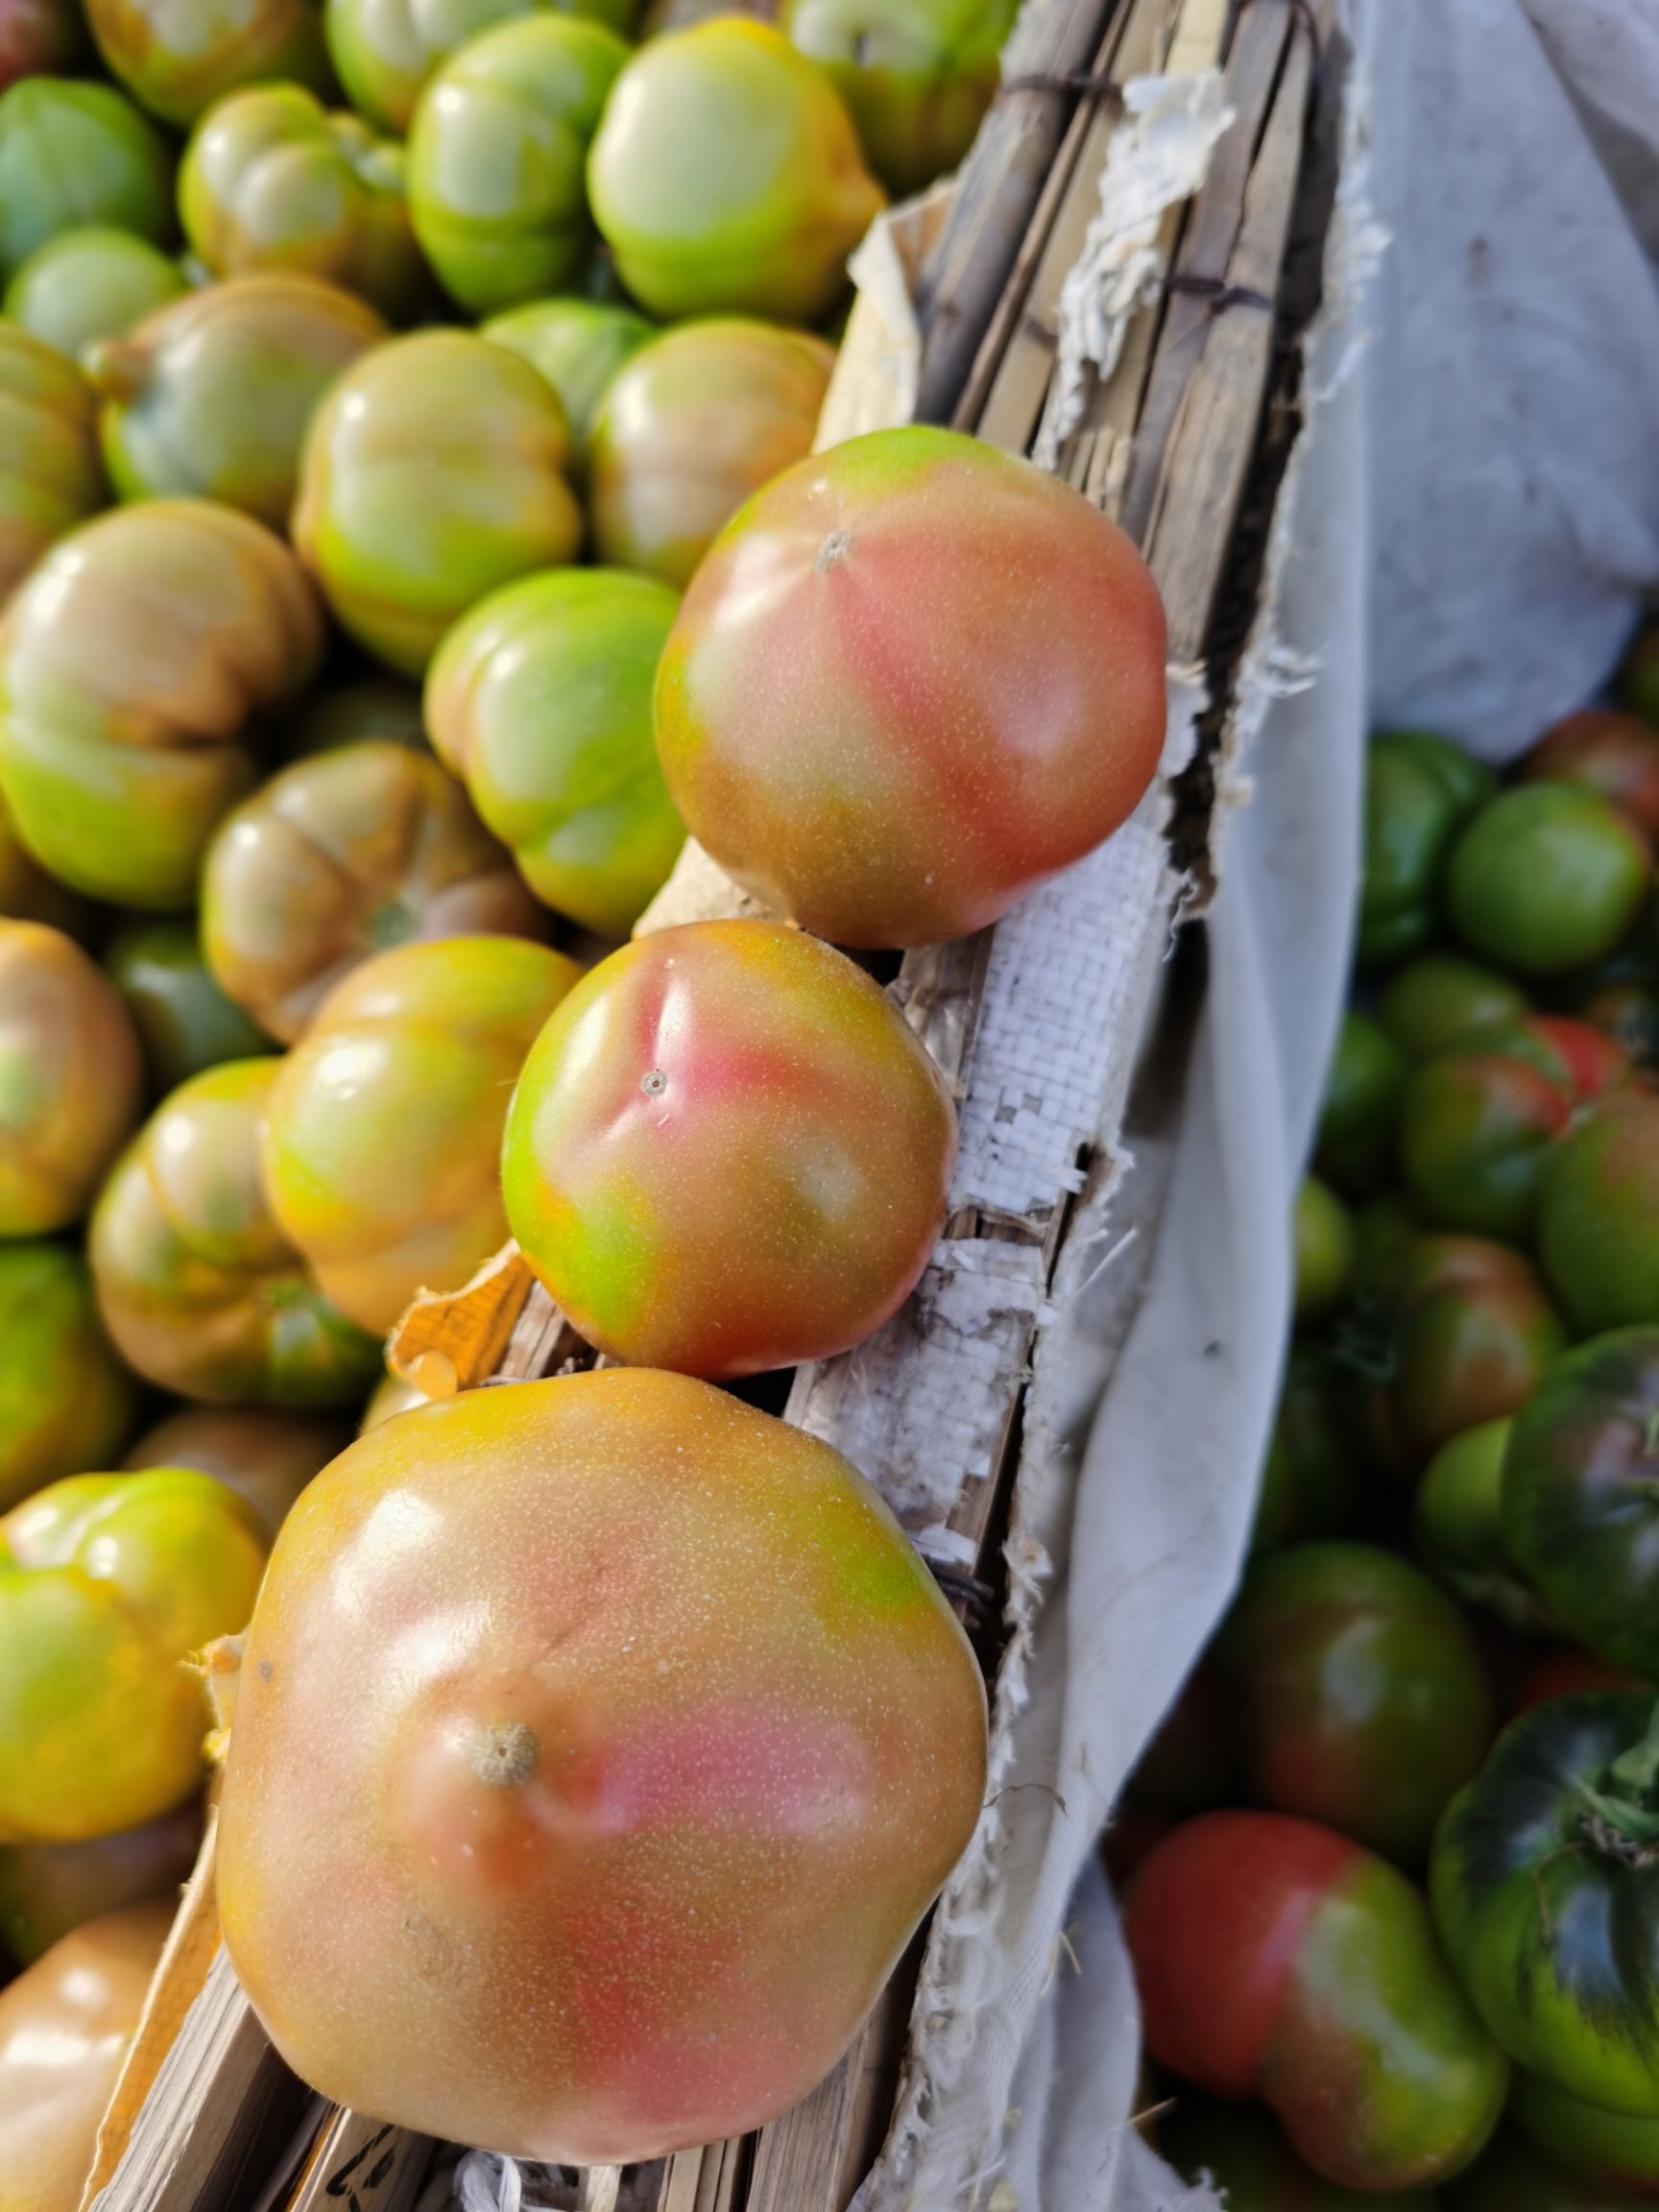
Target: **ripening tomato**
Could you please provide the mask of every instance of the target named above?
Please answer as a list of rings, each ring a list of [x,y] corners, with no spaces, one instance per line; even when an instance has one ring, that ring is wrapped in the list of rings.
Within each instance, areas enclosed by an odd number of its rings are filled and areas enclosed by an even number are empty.
[[[1141,1994],[1146,2049],[1154,2059],[1216,2096],[1263,2098],[1309,2166],[1342,2186],[1378,2192],[1433,2184],[1463,2168],[1479,2152],[1499,2118],[1506,2085],[1507,2064],[1464,1996],[1437,1945],[1424,1897],[1394,1866],[1329,1829],[1273,1813],[1214,1813],[1176,1829],[1143,1863],[1125,1902],[1124,1930]]]
[[[59,1478],[110,1462],[118,1456],[134,1423],[138,1396],[133,1379],[117,1358],[101,1327],[88,1269],[80,1252],[50,1240],[0,1244],[0,1509]]]
[[[1503,1465],[1513,1419],[1505,1418],[1479,1423],[1461,1431],[1439,1448],[1422,1476],[1413,1503],[1413,1544],[1424,1567],[1463,1603],[1489,1613],[1519,1632],[1534,1634],[1552,1628],[1540,1598],[1527,1586],[1504,1541],[1503,1522]]]
[[[1327,1076],[1316,1138],[1315,1167],[1335,1190],[1349,1199],[1369,1196],[1386,1179],[1392,1160],[1399,1112],[1407,1079],[1406,1063],[1382,1027],[1366,1016],[1350,1010],[1344,1017]]]
[[[84,58],[86,42],[84,19],[76,0],[5,0],[0,7],[0,91],[25,77],[68,75]]]
[[[0,1845],[0,1938],[19,1963],[28,1966],[70,1932],[109,1912],[151,1900],[174,1901],[196,1863],[204,1828],[204,1802],[194,1797],[171,1812],[133,1829],[72,1843],[26,1843]]]
[[[1376,1520],[1376,1485],[1364,1454],[1354,1407],[1353,1381],[1311,1344],[1291,1345],[1272,1434],[1263,1468],[1251,1542],[1252,1552],[1301,1540],[1365,1534]]]
[[[824,1443],[687,1378],[621,1369],[462,1394],[373,1428],[313,1484],[279,1535],[240,1670],[220,1819],[217,1902],[236,1974],[287,2063],[326,2095],[376,2115],[512,2154],[569,2163],[617,2163],[743,2132],[797,2102],[835,2062],[976,1826],[985,1778],[985,1706],[977,1666],[937,1585],[872,1486]]]
[[[1094,850],[1133,812],[1156,771],[1165,730],[1165,625],[1156,589],[1133,543],[1087,499],[1028,463],[950,431],[915,426],[860,437],[790,469],[748,503],[720,536],[690,585],[658,675],[658,745],[670,792],[690,830],[738,881],[780,914],[841,945],[903,946],[959,936],[993,922],[1030,889]]]
[[[920,1278],[943,1224],[955,1153],[955,1118],[945,1083],[919,1039],[878,986],[840,952],[783,926],[750,920],[700,923],[646,936],[602,962],[569,993],[529,1052],[509,1115],[501,1162],[508,1220],[524,1255],[574,1326],[597,1347],[621,1359],[721,1380],[830,1357],[860,1341],[891,1316]]]
[[[1633,1089],[1611,1097],[1574,1129],[1557,1148],[1543,1176],[1538,1201],[1537,1248],[1544,1274],[1576,1334],[1586,1335],[1632,1324],[1659,1322],[1659,1097]]]
[[[1522,759],[1518,772],[1525,781],[1544,780],[1579,784],[1599,794],[1640,824],[1651,838],[1659,838],[1659,733],[1636,716],[1601,709],[1589,709],[1569,715],[1551,729]]]
[[[9,596],[48,546],[105,504],[108,495],[98,448],[95,396],[79,369],[39,339],[9,324],[0,324],[0,601]]]
[[[1391,1379],[1385,1388],[1386,1422],[1407,1467],[1417,1466],[1462,1430],[1513,1412],[1531,1396],[1551,1358],[1566,1346],[1565,1331],[1531,1263],[1508,1246],[1473,1238],[1425,1234],[1416,1240],[1403,1266],[1400,1306],[1394,1322]]]
[[[1586,2183],[1516,2133],[1506,2130],[1482,2154],[1479,2159],[1440,2196],[1445,2212],[1640,2212],[1645,2199],[1623,2190]]]
[[[1381,995],[1377,1020],[1408,1063],[1414,1066],[1466,1042],[1478,1032],[1527,1013],[1527,995],[1509,978],[1453,953],[1427,952],[1394,970]]]
[[[1207,2099],[1186,2092],[1172,2099],[1173,2109],[1158,2117],[1155,2139],[1157,2150],[1190,2184],[1205,2181],[1221,2194],[1228,2212],[1433,2212],[1437,2200],[1431,2193],[1413,2190],[1362,2193],[1339,2187],[1314,2174],[1296,2154],[1270,2115],[1262,2107]]]
[[[141,1436],[127,1454],[125,1464],[131,1471],[161,1466],[196,1468],[227,1485],[252,1508],[271,1539],[309,1480],[350,1441],[353,1431],[346,1421],[261,1407],[228,1408],[186,1407],[162,1419]]]
[[[1659,1685],[1628,1669],[1615,1666],[1584,1650],[1563,1645],[1546,1650],[1530,1664],[1510,1695],[1510,1719],[1561,1697],[1603,1691],[1643,1691],[1650,1696],[1659,1695]]]
[[[1414,1070],[1403,1094],[1399,1127],[1400,1176],[1421,1219],[1431,1226],[1523,1242],[1530,1230],[1540,1181],[1552,1146],[1568,1126],[1572,1108],[1547,1077],[1524,1062],[1497,1050],[1457,1050]]]
[[[243,0],[229,8],[221,0],[84,0],[90,27],[106,64],[149,112],[173,125],[188,126],[218,99],[239,87],[268,80],[289,80],[320,90],[330,82],[320,13],[310,0]]]

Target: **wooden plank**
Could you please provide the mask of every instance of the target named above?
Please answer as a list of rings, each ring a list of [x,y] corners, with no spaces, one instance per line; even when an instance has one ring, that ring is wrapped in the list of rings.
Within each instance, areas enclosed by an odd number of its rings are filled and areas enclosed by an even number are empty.
[[[409,2212],[430,2170],[435,2147],[431,2140],[338,2107],[320,2137],[297,2190],[287,2201],[286,2212]]]

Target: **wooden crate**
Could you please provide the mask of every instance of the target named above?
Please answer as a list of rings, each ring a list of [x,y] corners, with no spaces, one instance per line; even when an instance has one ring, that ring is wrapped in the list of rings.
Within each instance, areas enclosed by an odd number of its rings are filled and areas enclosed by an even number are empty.
[[[889,220],[861,251],[861,291],[827,403],[820,444],[922,414],[1041,458],[1128,527],[1145,551],[1166,604],[1176,708],[1165,775],[1132,822],[1099,853],[977,937],[906,953],[889,989],[953,1085],[964,1133],[954,1205],[936,1258],[907,1309],[865,1348],[794,1375],[783,1414],[837,1444],[881,1486],[968,1622],[994,1682],[998,1738],[1004,1744],[1042,1576],[1020,1513],[1033,1451],[1023,1431],[1026,1390],[1079,1198],[1096,1198],[1118,1172],[1113,1150],[1174,926],[1205,882],[1211,759],[1254,594],[1254,565],[1295,423],[1295,332],[1308,315],[1332,176],[1311,151],[1329,141],[1336,74],[1328,0],[1029,0],[1004,61],[1005,90],[955,186]],[[82,2212],[403,2212],[421,2196],[442,2202],[456,2152],[314,2098],[276,2060],[216,1942],[210,1834],[102,2135]],[[535,2174],[536,2201],[597,2212],[842,2212],[901,2110],[914,2122],[931,2016],[952,1986],[953,1909],[995,1876],[996,1797],[937,1916],[841,2066],[805,2102],[754,2135],[627,2170]],[[432,1395],[559,1372],[592,1359],[511,1246],[458,1295],[420,1302],[395,1339],[395,1362]],[[1159,131],[1215,137],[1199,188],[1130,228],[1101,220],[1101,175],[1140,175]],[[1099,283],[1123,278],[1106,370],[1077,360],[1066,281],[1087,252]],[[641,926],[750,909],[707,856],[692,847]]]

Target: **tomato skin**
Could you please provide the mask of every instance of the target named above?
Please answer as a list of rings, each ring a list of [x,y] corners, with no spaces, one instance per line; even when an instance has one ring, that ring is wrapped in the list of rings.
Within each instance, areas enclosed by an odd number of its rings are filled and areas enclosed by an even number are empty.
[[[1306,1344],[1291,1346],[1273,1432],[1263,1467],[1251,1543],[1252,1552],[1305,1539],[1363,1534],[1376,1519],[1376,1485],[1366,1462],[1348,1383],[1316,1348]]]
[[[1659,2117],[1659,1866],[1644,1865],[1641,1847],[1625,1847],[1621,1822],[1644,1817],[1651,1784],[1632,1767],[1652,1765],[1646,1737],[1654,1703],[1643,1695],[1603,1693],[1558,1699],[1514,1720],[1501,1735],[1480,1773],[1447,1808],[1435,1839],[1430,1874],[1436,1926],[1464,1985],[1493,2033],[1517,2062],[1573,2095],[1614,2111]]]
[[[490,319],[480,326],[481,335],[527,359],[551,385],[565,409],[572,442],[572,470],[579,481],[587,481],[594,421],[608,390],[627,361],[657,334],[653,324],[629,307],[573,298],[536,300]]]
[[[688,829],[728,871],[774,911],[842,946],[899,947],[957,937],[992,923],[1037,884],[1093,851],[1133,812],[1156,773],[1165,733],[1165,622],[1155,585],[1132,542],[1085,499],[1031,465],[951,431],[917,425],[855,438],[789,469],[744,506],[716,541],[689,587],[657,675],[656,731],[664,778]]]
[[[1576,1334],[1590,1335],[1629,1325],[1659,1322],[1659,1097],[1632,1089],[1606,1100],[1565,1138],[1546,1169],[1539,1190],[1536,1235],[1540,1264]]]
[[[1248,1795],[1256,1804],[1322,1823],[1388,1857],[1409,1863],[1425,1856],[1443,1805],[1478,1770],[1493,1734],[1493,1700],[1482,1659],[1462,1613],[1425,1574],[1386,1551],[1349,1542],[1292,1546],[1255,1562],[1217,1639],[1216,1653],[1240,1743]]]
[[[133,1471],[159,1466],[193,1467],[224,1483],[252,1508],[269,1537],[273,1537],[308,1481],[351,1440],[352,1429],[341,1420],[261,1408],[188,1407],[167,1416],[145,1432],[129,1451],[124,1465]]]
[[[1413,1538],[1418,1556],[1435,1578],[1463,1602],[1492,1614],[1519,1632],[1535,1633],[1551,1624],[1538,1598],[1527,1588],[1504,1547],[1502,1519],[1503,1463],[1512,1420],[1505,1418],[1481,1423],[1460,1431],[1440,1447],[1422,1477],[1413,1504]]]
[[[5,415],[0,420],[0,591],[8,597],[53,542],[96,512],[107,498],[96,430],[96,397],[78,367],[40,340],[9,323],[0,325],[0,388],[5,399]]]
[[[1479,954],[1524,975],[1564,974],[1610,954],[1636,921],[1652,876],[1652,853],[1638,828],[1598,794],[1568,782],[1538,782],[1512,786],[1487,803],[1463,830],[1447,860],[1447,911],[1459,937]]]
[[[1315,1169],[1343,1196],[1354,1200],[1371,1195],[1386,1179],[1391,1162],[1399,1113],[1407,1080],[1407,1064],[1382,1028],[1368,1017],[1352,1011],[1345,1015],[1326,1080],[1314,1155]]]
[[[1125,1936],[1140,1985],[1146,2047],[1153,2057],[1216,2096],[1264,2098],[1306,2163],[1340,2186],[1377,2191],[1431,2185],[1468,2164],[1490,2134],[1503,2101],[1507,2064],[1474,2015],[1438,1950],[1423,1898],[1394,1866],[1314,1823],[1268,1813],[1216,1813],[1178,1829],[1145,1860],[1125,1903]]]
[[[1156,2150],[1192,2185],[1205,2176],[1223,2194],[1228,2212],[1434,2212],[1435,2199],[1431,2193],[1412,2190],[1361,2193],[1344,2189],[1318,2176],[1297,2157],[1269,2115],[1258,2106],[1228,2104],[1183,2093],[1156,2125]]]
[[[1512,2125],[1531,2143],[1567,2172],[1589,2183],[1650,2200],[1659,2196],[1659,2117],[1614,2112],[1575,2097],[1541,2077],[1517,2072],[1513,2078],[1509,2113]]]
[[[1530,781],[1544,780],[1577,784],[1596,792],[1636,821],[1650,838],[1659,837],[1659,733],[1636,716],[1603,709],[1587,709],[1568,716],[1549,730],[1518,765],[1521,779]]]
[[[1494,1051],[1471,1051],[1434,1061],[1413,1071],[1402,1098],[1398,1155],[1402,1179],[1421,1218],[1432,1226],[1522,1242],[1529,1231],[1541,1175],[1551,1146],[1568,1125],[1570,1108],[1547,1077],[1524,1062]]]
[[[126,1001],[140,1037],[153,1098],[159,1099],[209,1067],[276,1050],[274,1041],[222,991],[210,973],[201,948],[199,928],[193,921],[142,923],[120,929],[106,950],[105,967]]]
[[[75,1929],[108,1912],[155,1899],[172,1903],[195,1863],[203,1834],[204,1815],[202,1800],[193,1798],[167,1815],[136,1828],[77,1843],[30,1843],[0,1846],[0,1936],[16,1961],[27,1966]]]
[[[1491,771],[1445,740],[1423,732],[1386,732],[1374,737],[1368,750],[1364,842],[1357,956],[1363,967],[1383,967],[1423,950],[1435,932],[1440,872],[1458,830],[1497,786]]]
[[[1616,1331],[1567,1352],[1549,1368],[1531,1401],[1516,1415],[1503,1457],[1502,1506],[1504,1546],[1564,1630],[1599,1658],[1652,1677],[1659,1674],[1659,1327]]]
[[[1589,2184],[1539,2152],[1537,2148],[1507,2128],[1472,2167],[1443,2193],[1444,2212],[1639,2212],[1646,2200],[1623,2190]]]
[[[1659,1694],[1659,1686],[1628,1669],[1615,1666],[1578,1648],[1563,1646],[1544,1652],[1529,1665],[1513,1693],[1510,1717],[1515,1718],[1560,1697],[1605,1691],[1638,1691],[1652,1696]]]
[[[1429,951],[1393,970],[1381,996],[1377,1020],[1407,1062],[1414,1066],[1468,1042],[1476,1033],[1527,1013],[1527,997],[1512,979],[1452,952]]]
[[[0,1509],[64,1476],[116,1459],[135,1423],[137,1384],[111,1348],[100,1323],[91,1278],[83,1256],[60,1243],[45,1240],[0,1244]]]
[[[1549,1363],[1565,1346],[1565,1332],[1531,1263],[1506,1246],[1471,1237],[1422,1236],[1406,1263],[1394,1345],[1395,1374],[1385,1395],[1390,1422],[1408,1464],[1420,1464],[1460,1431],[1513,1412],[1530,1398]]]
[[[1299,1319],[1327,1310],[1341,1299],[1352,1271],[1355,1242],[1354,1225],[1347,1210],[1324,1183],[1312,1175],[1305,1177],[1299,1189],[1293,1218],[1294,1270],[1295,1277],[1294,1310]]]
[[[229,12],[209,0],[189,0],[185,6],[161,6],[158,0],[87,0],[86,12],[93,37],[108,67],[148,112],[173,125],[188,126],[224,94],[259,80],[293,80],[321,89],[330,82],[320,13],[304,0],[259,0],[252,6]]]

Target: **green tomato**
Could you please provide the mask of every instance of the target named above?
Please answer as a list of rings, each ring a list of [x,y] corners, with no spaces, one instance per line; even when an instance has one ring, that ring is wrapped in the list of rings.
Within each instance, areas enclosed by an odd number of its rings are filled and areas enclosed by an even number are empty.
[[[1636,2212],[1647,2200],[1621,2190],[1587,2186],[1582,2179],[1538,2152],[1532,2145],[1512,2132],[1502,2135],[1466,2173],[1441,2194],[1446,2212]]]
[[[320,14],[313,0],[84,0],[90,26],[106,65],[150,113],[175,126],[189,127],[216,101],[241,87],[272,80],[292,81],[320,91],[331,83]]]
[[[1541,1179],[1554,1143],[1569,1124],[1570,1104],[1545,1075],[1522,1059],[1496,1050],[1461,1051],[1413,1070],[1401,1103],[1398,1156],[1402,1181],[1421,1219],[1428,1225],[1524,1242],[1530,1229]]]
[[[1441,868],[1458,829],[1496,787],[1491,771],[1444,739],[1421,732],[1387,732],[1373,738],[1367,757],[1364,843],[1357,954],[1361,965],[1381,968],[1421,950],[1435,933]]]
[[[177,262],[145,239],[124,230],[94,225],[60,232],[36,250],[20,265],[4,294],[4,315],[75,361],[91,344],[121,337],[149,314],[184,293],[188,287]]]
[[[1613,951],[1637,920],[1651,882],[1652,857],[1640,831],[1600,795],[1575,784],[1539,781],[1509,788],[1483,806],[1459,836],[1447,864],[1445,902],[1456,933],[1479,954],[1524,975],[1560,975],[1603,958]]]
[[[1393,972],[1380,998],[1377,1020],[1407,1062],[1415,1066],[1459,1045],[1487,1026],[1520,1017],[1528,1010],[1527,997],[1511,979],[1453,953],[1431,952],[1415,957]]]
[[[1205,2181],[1223,2194],[1228,2212],[1434,2212],[1436,2198],[1428,2191],[1357,2192],[1321,2179],[1296,2155],[1268,2113],[1263,2108],[1182,2093],[1157,2124],[1156,2149],[1193,2186]]]
[[[541,5],[600,23],[626,36],[632,29],[637,0],[325,0],[325,32],[334,67],[353,108],[376,128],[402,136],[410,129],[423,86],[446,58],[494,25],[531,13]]]
[[[46,78],[25,79],[0,96],[0,265],[12,272],[48,241],[70,229],[94,225],[113,227],[163,245],[173,235],[172,159],[163,138],[132,103],[108,85]]]
[[[1466,1990],[1498,2041],[1519,2064],[1575,2097],[1616,2112],[1659,2118],[1659,1738],[1650,1696],[1603,1692],[1557,1699],[1522,1716],[1503,1733],[1479,1774],[1447,1807],[1433,1847],[1430,1888],[1440,1936]]]
[[[1510,1247],[1482,1239],[1446,1235],[1421,1235],[1403,1261],[1378,1409],[1384,1456],[1403,1474],[1422,1464],[1451,1438],[1479,1423],[1513,1413],[1530,1398],[1549,1363],[1565,1346],[1565,1334],[1532,1265]]]
[[[1659,2196],[1659,2118],[1615,2112],[1578,2098],[1543,2078],[1518,2072],[1512,2080],[1510,2121],[1529,2142],[1567,2172],[1602,2189],[1632,2193],[1637,2200]]]
[[[1301,1319],[1328,1310],[1341,1299],[1353,1268],[1356,1233],[1348,1211],[1326,1184],[1311,1174],[1299,1187],[1293,1220],[1295,1277],[1294,1312]]]
[[[1376,1518],[1376,1491],[1356,1431],[1351,1382],[1315,1346],[1292,1344],[1263,1471],[1251,1541],[1252,1552],[1310,1538],[1351,1536],[1366,1533]]]
[[[58,1478],[117,1461],[138,1407],[136,1386],[106,1339],[96,1310],[90,1278],[80,1253],[51,1242],[21,1242],[0,1246],[0,1504],[12,1504]]]
[[[1422,1564],[1463,1603],[1487,1611],[1521,1632],[1539,1633],[1551,1625],[1539,1600],[1521,1578],[1503,1542],[1502,1511],[1503,1456],[1512,1423],[1504,1418],[1477,1424],[1453,1437],[1434,1455],[1420,1482],[1413,1505],[1413,1542]]]
[[[488,31],[445,60],[421,98],[409,142],[409,205],[417,240],[446,292],[472,315],[492,312],[572,284],[587,260],[593,234],[584,181],[588,153],[613,82],[629,57],[623,40],[598,24],[555,13],[535,13]]]
[[[1604,1102],[1563,1140],[1548,1166],[1540,1186],[1536,1238],[1543,1272],[1577,1334],[1585,1335],[1631,1324],[1659,1321],[1659,1097],[1629,1090]]]
[[[1345,1016],[1328,1075],[1316,1142],[1315,1169],[1346,1198],[1368,1196],[1384,1181],[1394,1146],[1396,1124],[1407,1077],[1406,1063],[1383,1030],[1367,1017],[1351,1011]]]
[[[160,1097],[206,1068],[276,1050],[274,1042],[222,991],[206,967],[195,921],[132,923],[118,931],[105,953],[106,967],[127,1003],[140,1034],[153,1096]]]
[[[628,307],[578,299],[560,298],[534,301],[493,318],[481,326],[481,335],[518,353],[541,373],[560,398],[570,425],[573,471],[586,470],[593,421],[606,392],[620,368],[656,333],[650,321]]]

